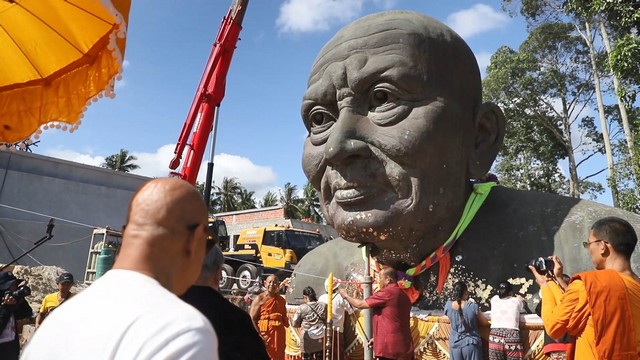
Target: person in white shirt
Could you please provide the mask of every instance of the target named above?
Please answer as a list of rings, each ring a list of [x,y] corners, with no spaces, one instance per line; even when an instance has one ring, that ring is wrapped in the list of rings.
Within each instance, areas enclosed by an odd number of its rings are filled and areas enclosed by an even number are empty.
[[[204,202],[194,187],[185,181],[174,178],[163,178],[149,181],[136,193],[130,203],[120,251],[113,268],[82,292],[70,299],[48,317],[25,348],[21,358],[27,360],[52,359],[116,359],[120,360],[171,359],[219,359],[217,337],[209,321],[196,309],[180,300],[177,295],[183,294],[195,281],[199,274],[207,246],[207,226],[208,214]]]
[[[342,297],[338,291],[340,279],[334,278],[334,282],[332,299],[332,312],[333,334],[333,338],[334,340],[332,350],[333,355],[332,358],[340,360],[344,359],[345,346],[344,341],[344,323],[346,314],[353,314],[354,310],[348,302]],[[328,305],[328,294],[329,288],[328,279],[326,279],[324,285],[326,293],[319,297],[318,301]]]
[[[498,294],[491,298],[491,327],[489,337],[489,360],[505,360],[523,359],[524,353],[519,333],[519,324],[520,314],[524,309],[524,299],[520,296],[515,296],[512,286],[508,281],[501,281],[498,286]]]

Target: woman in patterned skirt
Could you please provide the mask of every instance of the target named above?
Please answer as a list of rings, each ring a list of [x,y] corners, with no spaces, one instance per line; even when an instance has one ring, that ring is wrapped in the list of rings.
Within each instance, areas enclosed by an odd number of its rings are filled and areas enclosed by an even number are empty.
[[[491,299],[491,328],[489,338],[489,360],[510,360],[523,359],[524,355],[519,332],[519,322],[520,312],[524,310],[524,301],[522,297],[518,296],[514,296],[514,292],[510,283],[505,280],[498,285],[498,294]]]

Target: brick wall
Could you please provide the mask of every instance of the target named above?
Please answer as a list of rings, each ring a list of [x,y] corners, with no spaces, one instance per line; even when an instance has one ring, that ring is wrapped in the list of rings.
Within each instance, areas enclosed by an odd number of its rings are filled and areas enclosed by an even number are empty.
[[[270,208],[265,210],[257,209],[254,211],[246,211],[230,213],[225,214],[217,215],[218,218],[224,220],[228,225],[235,224],[243,224],[250,223],[267,220],[280,220],[284,218],[284,208],[278,208],[274,209]]]

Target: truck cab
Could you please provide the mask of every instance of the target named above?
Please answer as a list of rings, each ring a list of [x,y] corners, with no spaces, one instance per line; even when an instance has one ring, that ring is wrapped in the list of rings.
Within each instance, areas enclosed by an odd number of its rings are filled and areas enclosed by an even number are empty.
[[[225,253],[225,266],[223,270],[223,278],[220,285],[220,289],[231,289],[234,283],[242,290],[247,290],[262,274],[277,274],[282,278],[289,276],[299,260],[311,250],[324,243],[324,238],[320,233],[281,226],[251,228],[242,230],[233,250]]]

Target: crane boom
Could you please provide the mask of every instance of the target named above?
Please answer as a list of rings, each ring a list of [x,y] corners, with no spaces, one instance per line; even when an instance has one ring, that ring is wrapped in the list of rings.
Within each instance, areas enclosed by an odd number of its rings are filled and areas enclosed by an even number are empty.
[[[203,155],[211,132],[213,127],[215,107],[219,106],[225,95],[226,78],[232,57],[238,41],[248,0],[234,0],[222,22],[220,29],[213,46],[204,72],[174,151],[175,156],[170,163],[169,168],[174,171],[180,166],[183,154],[186,150],[184,163],[179,171],[175,171],[171,173],[195,185]]]

